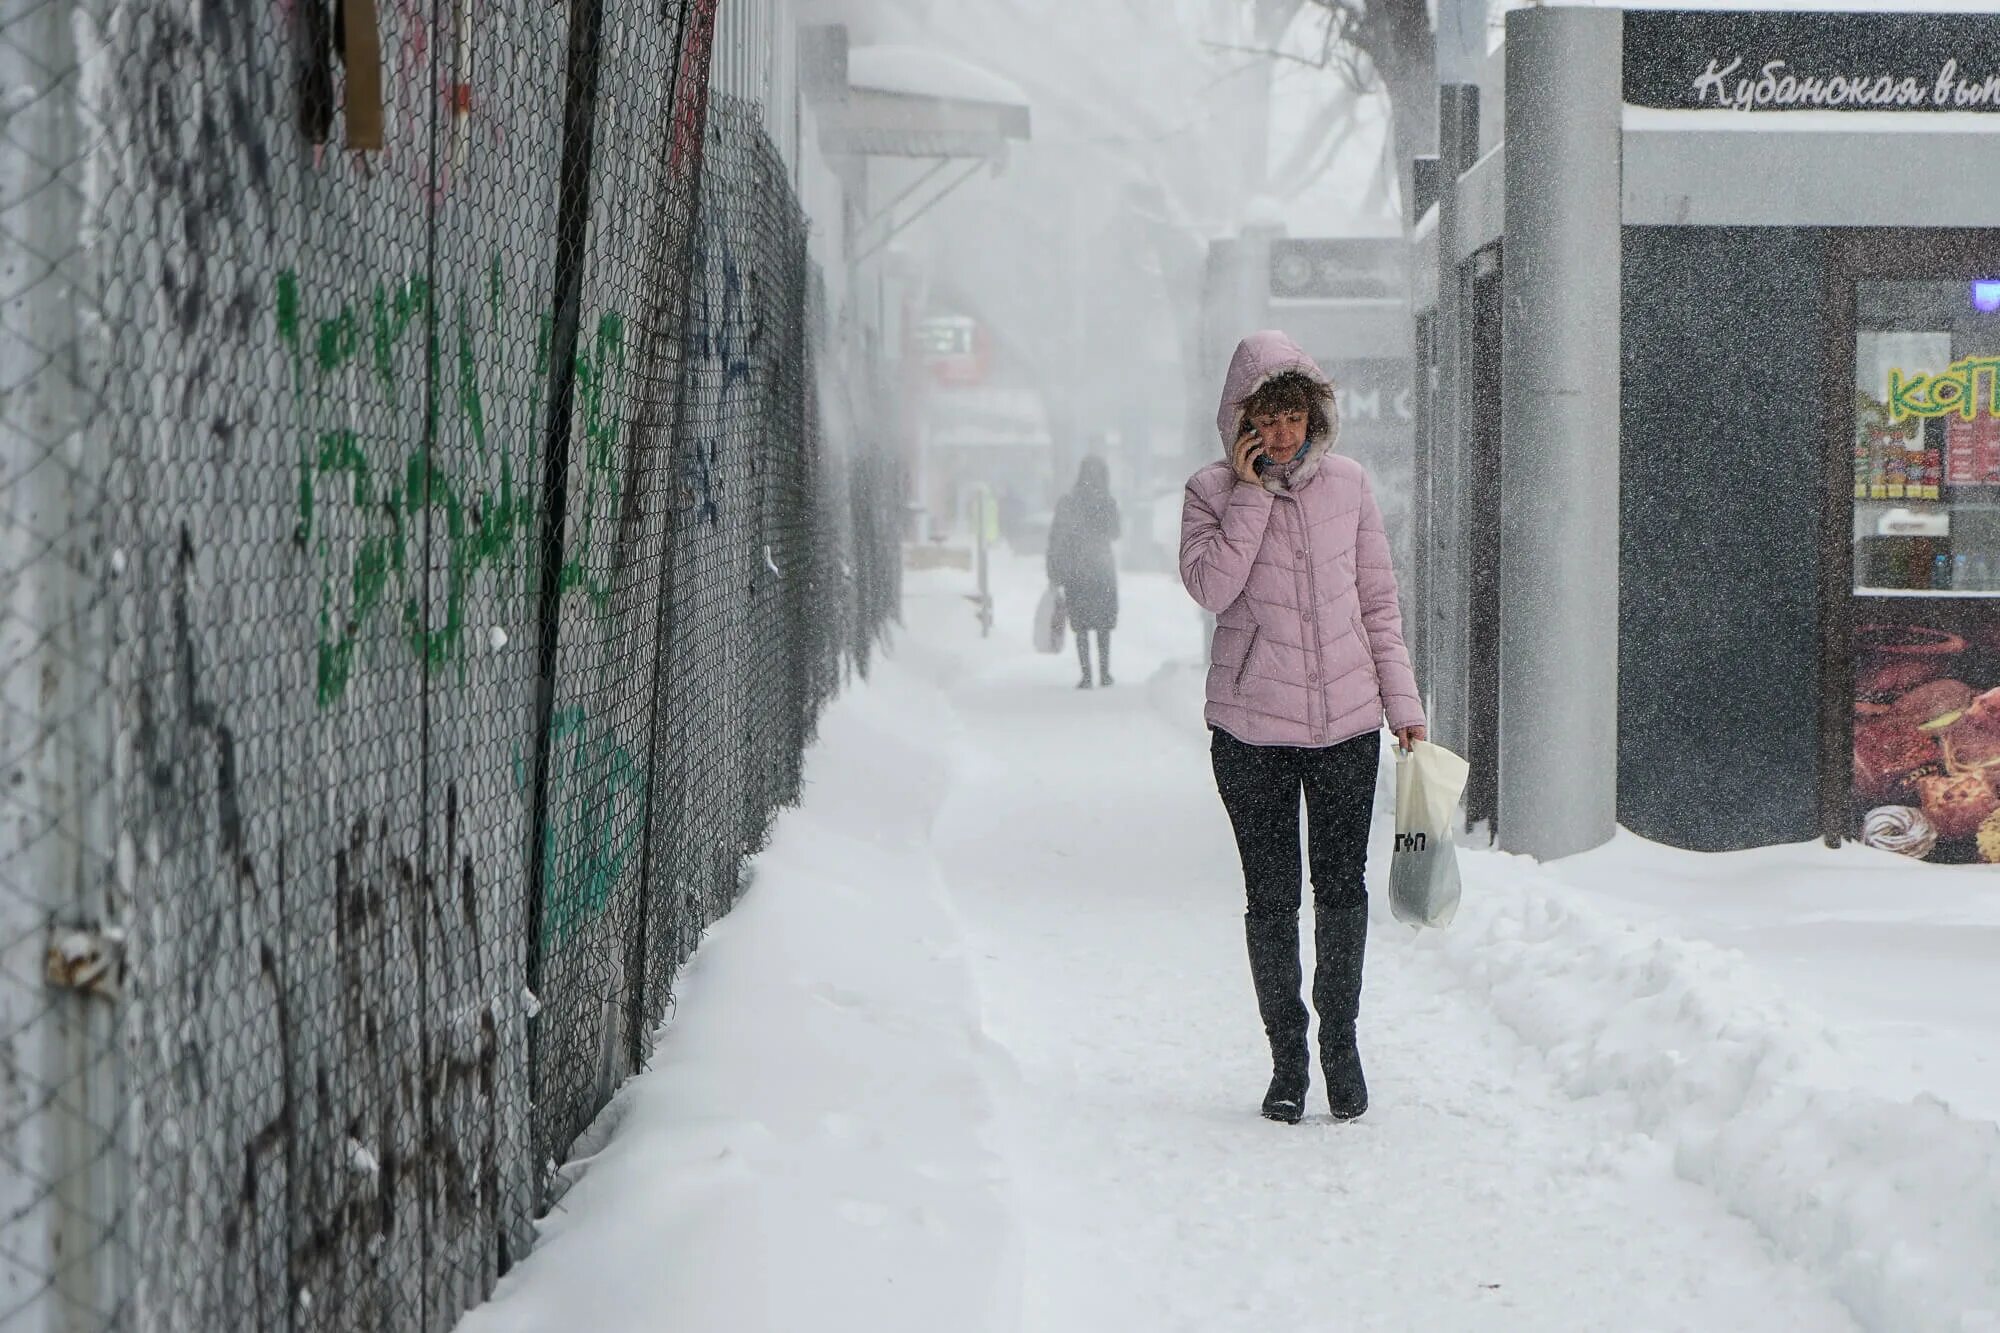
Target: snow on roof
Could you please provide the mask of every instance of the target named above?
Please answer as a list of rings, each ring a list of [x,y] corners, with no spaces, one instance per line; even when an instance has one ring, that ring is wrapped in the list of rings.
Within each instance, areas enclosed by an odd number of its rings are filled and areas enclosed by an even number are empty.
[[[899,45],[879,45],[851,48],[848,57],[849,84],[854,88],[897,95],[927,97],[1027,107],[1030,100],[1021,88],[989,70],[934,49]]]

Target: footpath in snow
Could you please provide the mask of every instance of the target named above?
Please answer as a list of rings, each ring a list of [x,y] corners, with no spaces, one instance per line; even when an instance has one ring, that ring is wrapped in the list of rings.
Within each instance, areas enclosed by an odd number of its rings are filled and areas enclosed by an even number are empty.
[[[1726,858],[1689,858],[1631,840],[1550,868],[1484,851],[1465,854],[1466,908],[1450,930],[1417,936],[1382,917],[1371,940],[1361,1029],[1374,1106],[1360,1122],[1277,1126],[1255,1114],[1268,1071],[1242,951],[1240,878],[1199,722],[1198,624],[1171,578],[1128,577],[1111,691],[1073,691],[1074,665],[1025,650],[1032,566],[999,567],[1000,628],[981,641],[957,575],[914,580],[897,649],[825,719],[802,808],[785,815],[741,907],[713,930],[684,975],[651,1065],[610,1107],[534,1252],[460,1328],[466,1333],[553,1329],[698,1331],[1221,1330],[2000,1330],[2000,1127],[1993,1122],[1993,1000],[1892,1002],[1873,1020],[1840,954],[1874,912],[1897,924],[1901,976],[1939,953],[1947,991],[1968,974],[1944,943],[2000,925],[1969,872],[1903,867],[1880,855],[1791,848]],[[1823,875],[1839,892],[1816,913],[1804,888]],[[1879,1060],[1899,1037],[1918,1055]]]

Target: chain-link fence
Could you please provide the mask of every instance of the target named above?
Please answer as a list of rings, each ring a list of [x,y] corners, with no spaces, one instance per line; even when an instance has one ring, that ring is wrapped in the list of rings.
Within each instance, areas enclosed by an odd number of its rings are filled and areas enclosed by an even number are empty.
[[[823,436],[819,386],[837,358],[790,176],[751,108],[708,95],[714,0],[20,0],[0,11],[0,983],[0,1329],[443,1329],[525,1251],[557,1162],[640,1058],[680,963],[737,894],[741,864],[797,789],[813,719],[895,610],[900,471],[884,452]]]

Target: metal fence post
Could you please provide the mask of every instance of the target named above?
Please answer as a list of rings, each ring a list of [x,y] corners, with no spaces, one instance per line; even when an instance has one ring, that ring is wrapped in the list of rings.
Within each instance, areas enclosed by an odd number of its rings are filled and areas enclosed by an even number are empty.
[[[52,0],[0,22],[0,88],[23,97],[0,112],[0,746],[6,765],[0,801],[0,1085],[0,1211],[10,1234],[0,1252],[0,1325],[67,1332],[117,1327],[126,1315],[124,1206],[129,1186],[119,996],[123,910],[112,859],[111,581],[121,554],[109,547],[109,446],[100,424],[102,354],[86,317],[100,302],[82,235],[87,204],[82,166],[90,149],[78,36],[97,31],[96,15],[72,0]]]
[[[526,935],[525,981],[531,993],[541,993],[547,887],[548,793],[560,633],[561,569],[564,557],[572,424],[575,407],[575,365],[590,197],[603,0],[583,0],[571,12],[554,293],[554,318],[549,365],[547,433],[543,463],[538,597],[539,661],[535,693]],[[532,1104],[540,1103],[539,1023],[529,1021],[528,1079]],[[529,1139],[540,1158],[540,1124],[531,1124]]]

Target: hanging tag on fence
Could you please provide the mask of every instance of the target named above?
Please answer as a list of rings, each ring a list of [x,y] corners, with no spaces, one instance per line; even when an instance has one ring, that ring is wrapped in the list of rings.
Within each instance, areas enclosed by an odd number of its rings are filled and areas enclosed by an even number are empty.
[[[379,26],[375,0],[339,0],[336,12],[337,43],[346,73],[345,119],[347,147],[361,152],[383,149],[384,114]]]

